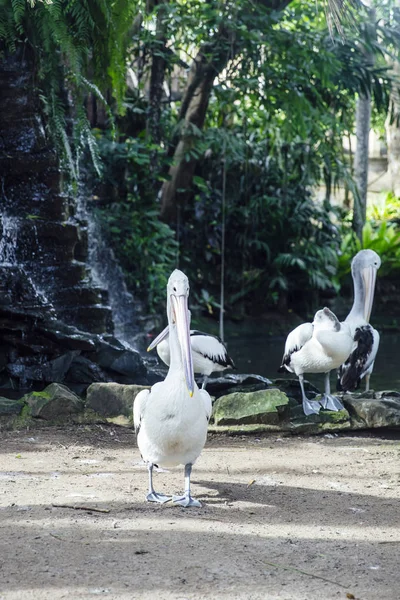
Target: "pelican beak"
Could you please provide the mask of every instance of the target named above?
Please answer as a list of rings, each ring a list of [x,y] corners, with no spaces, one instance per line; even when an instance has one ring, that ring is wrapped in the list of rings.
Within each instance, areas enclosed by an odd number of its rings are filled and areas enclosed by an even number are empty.
[[[186,381],[190,396],[193,396],[195,382],[194,381],[193,360],[190,339],[190,314],[188,310],[188,301],[186,295],[178,295],[180,296],[171,295],[172,308],[177,329],[177,333],[180,346]]]
[[[361,272],[365,292],[364,309],[364,318],[368,324],[369,322],[373,304],[375,287],[376,278],[377,270],[372,267],[365,267]]]
[[[169,327],[167,324],[167,326],[152,342],[148,347],[146,352],[150,352],[152,350],[168,336],[169,332]]]

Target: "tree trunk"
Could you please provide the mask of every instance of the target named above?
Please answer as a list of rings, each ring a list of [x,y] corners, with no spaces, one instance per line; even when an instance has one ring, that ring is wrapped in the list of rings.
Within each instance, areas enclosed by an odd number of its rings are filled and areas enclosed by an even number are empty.
[[[356,107],[356,148],[354,162],[354,168],[355,180],[357,187],[357,193],[354,197],[353,219],[352,226],[358,238],[362,241],[362,235],[363,227],[366,221],[367,193],[368,185],[369,145],[369,137],[371,118],[371,108],[372,106],[370,93],[364,96],[359,96]],[[367,25],[367,32],[369,37],[376,37],[376,13],[375,8],[370,8],[368,12],[369,14],[369,22]],[[367,52],[366,57],[372,67],[374,63],[374,58],[372,54]]]
[[[362,237],[362,230],[366,220],[367,186],[368,188],[368,167],[369,159],[368,155],[369,147],[369,137],[371,113],[371,99],[369,95],[368,97],[359,97],[357,102],[356,111],[356,138],[357,142],[355,156],[355,161],[354,170],[358,193],[354,198],[353,221],[352,225],[353,229],[361,241]]]
[[[215,78],[226,66],[230,58],[234,57],[234,35],[228,30],[221,28],[217,38],[213,43],[207,43],[202,46],[193,62],[191,67],[185,92],[183,97],[179,119],[181,123],[180,136],[173,155],[173,163],[169,171],[169,180],[165,182],[162,189],[161,210],[161,219],[170,222],[176,222],[178,204],[183,202],[192,181],[196,164],[196,159],[191,153],[197,138],[195,128],[202,129],[204,123],[209,101]]]
[[[240,41],[236,40],[235,33],[224,23],[212,40],[202,45],[192,64],[182,102],[180,114],[180,135],[173,151],[173,163],[169,171],[169,180],[164,183],[161,192],[161,219],[168,222],[176,222],[177,218],[178,206],[183,204],[191,185],[196,165],[197,159],[191,152],[195,144],[196,136],[193,125],[199,129],[203,128],[209,101],[215,78],[221,73],[228,63],[241,49]],[[282,11],[292,0],[258,0],[255,4],[276,11]]]
[[[164,0],[156,0],[155,4],[158,8],[156,26],[156,32],[155,39],[152,45],[152,58],[149,93],[149,113],[147,127],[148,133],[151,137],[153,143],[159,144],[161,139],[160,123],[164,81],[166,65],[166,43],[167,39],[166,4]]]
[[[166,5],[169,0],[155,0],[152,4],[151,9],[158,7],[156,23],[156,31],[155,38],[152,44],[151,51],[152,57],[149,92],[149,105],[147,123],[147,134],[154,145],[159,146],[161,139],[161,124],[162,102],[164,90],[164,86],[165,72],[167,64],[166,58],[167,28],[168,27]],[[156,147],[151,153],[150,158],[150,168],[154,181],[159,169],[159,153]]]
[[[392,111],[394,118],[392,123],[389,116],[386,122],[386,131],[388,151],[388,168],[391,181],[391,189],[396,196],[400,196],[400,128],[399,124],[400,106],[400,93],[398,87],[392,89],[391,96]],[[394,74],[400,77],[400,64],[396,61],[393,65]]]

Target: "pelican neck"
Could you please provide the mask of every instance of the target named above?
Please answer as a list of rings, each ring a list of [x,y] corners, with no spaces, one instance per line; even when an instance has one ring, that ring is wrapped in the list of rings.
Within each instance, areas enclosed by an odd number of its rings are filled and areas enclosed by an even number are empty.
[[[364,319],[365,288],[360,272],[356,271],[353,275],[354,293],[354,299],[352,308],[349,314],[346,319],[346,321],[351,320],[355,318],[360,318]]]

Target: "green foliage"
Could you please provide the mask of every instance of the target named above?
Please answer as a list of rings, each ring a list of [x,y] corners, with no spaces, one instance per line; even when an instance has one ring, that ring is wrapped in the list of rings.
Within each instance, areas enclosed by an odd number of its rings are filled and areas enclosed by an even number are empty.
[[[343,235],[338,262],[338,268],[336,278],[337,285],[340,285],[350,272],[350,266],[351,260],[356,253],[362,249],[371,249],[378,253],[382,262],[380,273],[383,276],[389,276],[400,272],[400,228],[398,222],[400,215],[400,201],[391,194],[389,194],[383,207],[372,206],[369,212],[371,219],[365,225],[363,229],[362,242],[347,226],[347,232]],[[387,220],[389,218],[393,220]]]
[[[367,219],[375,222],[390,221],[400,221],[400,198],[397,197],[391,192],[386,195],[384,202],[381,204],[374,204],[367,208]]]
[[[76,0],[47,0],[43,2],[20,0],[0,0],[0,50],[23,53],[34,65],[47,119],[47,125],[67,169],[73,179],[78,179],[80,157],[84,148],[88,148],[96,171],[101,172],[98,151],[84,105],[89,92],[107,107],[102,91],[109,90],[121,107],[125,88],[125,66],[127,43],[127,31],[132,22],[135,6],[135,2],[98,0],[80,2]],[[74,105],[69,108],[68,94]],[[71,123],[72,131],[68,131]]]
[[[165,290],[169,275],[176,265],[177,255],[177,246],[174,233],[168,225],[159,221],[157,209],[149,209],[136,197],[129,195],[126,201],[116,203],[101,212],[102,218],[111,243],[114,247],[121,264],[125,271],[128,285],[141,299],[145,301],[150,312],[158,311],[165,302]]]
[[[323,205],[314,202],[302,175],[302,168],[307,152],[301,144],[286,148],[284,159],[281,155],[266,161],[264,132],[253,132],[251,145],[246,143],[242,149],[239,131],[218,149],[218,143],[224,132],[214,132],[211,157],[200,162],[195,182],[197,189],[194,212],[188,206],[183,213],[182,220],[185,225],[180,232],[182,267],[190,274],[196,290],[200,290],[203,297],[206,289],[210,298],[218,297],[221,256],[221,186],[224,152],[227,164],[226,253],[226,301],[228,310],[264,310],[268,306],[295,301],[299,304],[315,300],[310,291],[321,290],[333,290],[332,279],[336,269],[337,253],[340,241],[337,229],[332,224],[330,218],[331,209],[327,203]],[[219,305],[208,301],[207,309],[210,313],[213,306]],[[204,305],[199,293],[196,299],[200,305]],[[198,248],[204,248],[203,253],[199,253]]]
[[[118,143],[106,137],[99,137],[99,145],[102,159],[107,167],[101,185],[120,183],[126,173],[123,189],[120,185],[120,196],[103,203],[97,210],[109,240],[125,273],[128,286],[144,302],[151,313],[160,310],[165,301],[165,289],[169,275],[176,266],[178,254],[178,245],[175,239],[175,233],[169,226],[158,219],[158,207],[153,198],[152,191],[152,183],[149,169],[150,157],[153,146],[138,138],[128,138],[123,142]]]
[[[332,293],[339,283],[346,255],[353,253],[357,243],[345,230],[338,280],[334,280],[340,236],[329,199],[333,189],[344,181],[350,190],[355,190],[349,162],[344,154],[342,140],[353,132],[356,94],[373,96],[375,123],[380,123],[388,108],[392,77],[385,62],[391,50],[400,44],[400,37],[386,2],[379,9],[374,27],[359,0],[350,1],[349,19],[343,17],[342,2],[331,0],[324,2],[292,0],[284,11],[270,9],[275,3],[254,0],[146,2],[142,0],[45,0],[0,0],[0,43],[11,51],[21,48],[33,56],[48,125],[72,177],[78,179],[81,153],[87,148],[98,176],[102,170],[99,212],[132,288],[146,298],[151,311],[163,300],[166,278],[177,262],[189,275],[197,303],[209,313],[218,308],[221,258],[222,182],[226,175],[226,296],[229,310],[264,310],[269,305],[312,304],[319,292]],[[183,160],[189,165],[196,163],[195,176],[177,185],[182,198],[176,232],[158,220],[158,197],[179,138],[184,140]],[[182,119],[196,76],[195,68],[188,74],[194,58],[216,77],[205,106],[205,124]],[[385,245],[386,265],[393,265],[397,246],[395,225],[380,225],[372,227],[367,243]],[[85,104],[90,95],[108,110],[108,131],[105,136],[91,129]],[[152,104],[151,86],[155,61],[163,70],[157,86],[164,91],[157,107]],[[317,201],[312,196],[322,182],[326,187],[326,197]],[[332,26],[328,28],[323,7],[329,5]],[[133,88],[126,94],[127,65]]]
[[[355,99],[357,94],[371,93],[374,98],[376,116],[386,112],[389,100],[390,78],[384,61],[386,50],[381,35],[373,35],[362,9],[352,14],[350,27],[345,18],[337,33],[328,30],[323,9],[314,2],[292,1],[284,13],[272,12],[261,3],[247,1],[221,3],[177,0],[143,13],[143,25],[132,37],[131,67],[137,75],[138,83],[125,104],[126,116],[120,126],[127,134],[120,147],[125,156],[118,167],[106,157],[106,177],[120,188],[118,202],[103,208],[118,255],[124,260],[127,244],[118,241],[117,229],[130,222],[130,211],[140,239],[155,240],[154,262],[160,255],[157,234],[148,236],[146,232],[156,225],[156,195],[167,176],[171,155],[180,134],[185,140],[184,162],[197,162],[192,186],[178,189],[185,197],[176,228],[180,266],[189,274],[196,303],[210,314],[218,308],[221,260],[222,181],[224,167],[226,171],[226,259],[225,280],[228,311],[264,310],[271,305],[301,304],[309,309],[319,292],[334,293],[340,284],[334,279],[341,234],[332,222],[337,218],[328,201],[332,190],[344,181],[350,190],[354,190],[349,163],[342,146],[343,137],[353,132]],[[217,72],[228,56],[233,56],[214,83],[203,130],[195,123],[180,120],[185,98],[174,100],[166,95],[160,116],[161,146],[152,145],[149,133],[149,115],[151,110],[148,87],[153,56],[163,56],[167,86],[185,76],[185,63],[190,63],[200,47],[209,66]],[[128,274],[135,272],[137,260],[133,243],[124,264]],[[316,203],[312,192],[322,181],[326,187],[326,198]],[[142,231],[138,222],[140,210],[145,214]],[[166,47],[160,42],[160,30],[168,41]],[[373,66],[369,60],[371,53],[377,58]],[[339,13],[335,11],[333,18],[336,24]],[[178,91],[185,92],[183,80]],[[143,269],[140,276],[147,280]]]

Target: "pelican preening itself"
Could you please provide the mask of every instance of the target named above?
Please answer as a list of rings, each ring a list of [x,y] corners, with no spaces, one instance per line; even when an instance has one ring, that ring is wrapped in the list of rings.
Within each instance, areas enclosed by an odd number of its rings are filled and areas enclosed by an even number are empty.
[[[357,389],[361,379],[365,378],[366,386],[368,392],[370,378],[379,346],[380,339],[379,334],[369,323],[374,297],[375,284],[377,272],[381,264],[381,260],[377,253],[371,250],[362,250],[353,258],[351,267],[354,286],[354,299],[353,306],[345,321],[350,327],[354,342],[351,354],[347,358],[338,371],[338,389],[346,391]]]
[[[341,402],[335,397],[331,395],[329,374],[332,369],[336,369],[346,360],[353,348],[353,338],[351,334],[350,327],[347,323],[340,323],[337,317],[327,308],[316,312],[313,323],[305,323],[299,326],[289,333],[286,341],[284,354],[280,370],[285,369],[297,375],[301,386],[303,408],[305,415],[318,414],[321,407],[336,411],[343,408]],[[325,373],[325,392],[321,401],[312,401],[307,398],[304,388],[304,373]]]
[[[190,318],[188,309],[189,281],[185,274],[176,269],[170,276],[167,287],[167,312],[169,332],[170,366],[165,380],[152,386],[151,390],[144,390],[138,394],[134,402],[134,421],[138,446],[144,460],[148,463],[149,477],[149,492],[146,499],[151,502],[163,503],[170,500],[174,503],[185,507],[202,505],[190,495],[190,477],[193,464],[200,454],[206,441],[208,422],[211,412],[211,398],[205,390],[199,390],[194,379],[193,364],[189,327]],[[153,466],[170,467],[181,464],[185,465],[185,490],[182,496],[166,496],[154,491],[152,478]]]
[[[213,372],[220,372],[230,368],[236,368],[232,359],[228,354],[225,344],[217,337],[195,330],[190,330],[190,340],[192,352],[194,372],[203,374],[204,376],[202,387],[204,389],[209,375]],[[170,365],[170,350],[168,337],[169,333],[169,325],[152,341],[147,350],[148,352],[157,347],[157,352],[162,361],[168,366]]]

